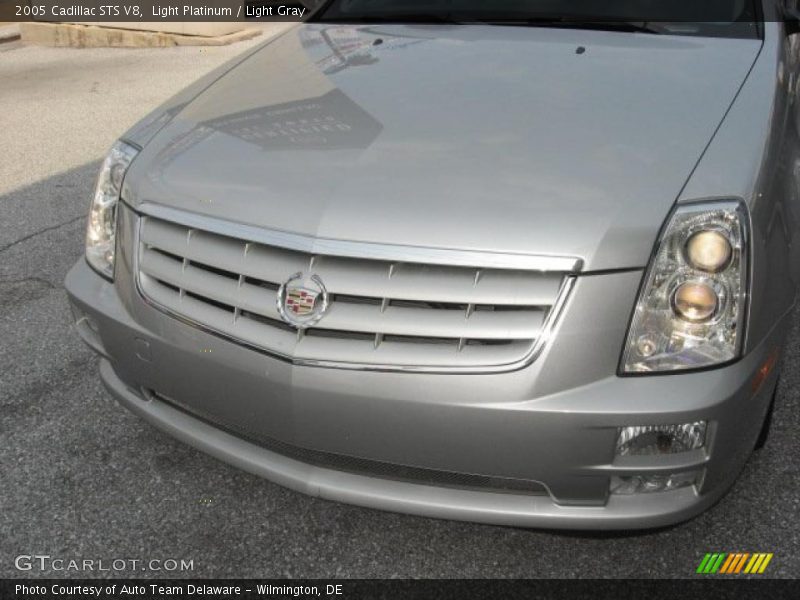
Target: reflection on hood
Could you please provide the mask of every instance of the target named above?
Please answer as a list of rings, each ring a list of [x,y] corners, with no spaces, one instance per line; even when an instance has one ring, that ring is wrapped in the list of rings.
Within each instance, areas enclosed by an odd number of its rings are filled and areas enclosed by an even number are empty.
[[[348,68],[374,64],[379,61],[378,53],[399,49],[426,41],[417,37],[382,34],[379,30],[372,30],[350,25],[320,25],[309,25],[300,31],[301,45],[312,55],[317,67],[328,76]]]
[[[204,128],[222,132],[258,146],[265,150],[311,149],[316,150],[339,149],[365,149],[375,140],[382,130],[381,124],[337,88],[323,95],[236,113],[205,121],[199,124]]]

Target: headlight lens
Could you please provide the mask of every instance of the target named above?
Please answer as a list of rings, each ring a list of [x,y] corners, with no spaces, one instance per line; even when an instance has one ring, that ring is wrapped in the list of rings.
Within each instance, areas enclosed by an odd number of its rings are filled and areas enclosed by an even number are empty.
[[[114,271],[116,224],[116,209],[120,197],[123,179],[138,150],[132,146],[123,142],[117,142],[112,148],[104,161],[98,177],[89,215],[86,238],[86,257],[89,264],[99,273],[112,280]]]
[[[719,304],[719,298],[712,286],[705,282],[696,282],[692,281],[681,284],[675,291],[673,297],[673,309],[676,315],[689,322],[700,323],[710,320],[714,315]]]
[[[692,234],[686,245],[686,252],[687,262],[696,269],[712,273],[718,272],[727,266],[733,252],[730,241],[723,232],[712,230],[704,230]]]
[[[730,361],[739,355],[743,336],[747,279],[747,245],[749,222],[746,206],[737,200],[681,205],[673,213],[659,242],[635,309],[623,358],[622,371],[627,373],[675,371],[712,366]]]

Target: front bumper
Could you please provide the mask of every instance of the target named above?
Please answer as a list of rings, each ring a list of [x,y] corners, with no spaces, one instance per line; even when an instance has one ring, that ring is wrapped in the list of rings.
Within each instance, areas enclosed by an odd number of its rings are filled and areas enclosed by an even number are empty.
[[[149,306],[134,290],[127,260],[122,257],[114,285],[100,278],[81,260],[69,273],[66,283],[82,338],[102,356],[101,375],[106,385],[124,406],[173,436],[234,465],[304,493],[370,507],[435,517],[522,526],[573,529],[628,529],[658,527],[688,519],[716,502],[732,483],[751,452],[765,414],[776,373],[754,393],[752,380],[759,368],[782,341],[781,328],[741,361],[725,368],[683,375],[619,378],[614,374],[628,315],[642,273],[634,272],[581,278],[546,353],[531,367],[512,373],[481,375],[379,373],[292,366],[182,323]],[[683,455],[615,459],[614,445],[618,426],[681,423],[704,419],[710,422],[706,448]],[[673,473],[704,468],[703,487],[628,496],[608,495],[609,478],[613,475]],[[430,482],[410,481],[366,468],[362,465],[394,465],[430,475]],[[543,493],[495,489],[494,481],[534,483]],[[301,458],[306,455],[339,457],[355,468],[334,468]],[[485,487],[462,484],[473,480],[490,482]],[[273,440],[280,446],[261,444],[258,439]]]

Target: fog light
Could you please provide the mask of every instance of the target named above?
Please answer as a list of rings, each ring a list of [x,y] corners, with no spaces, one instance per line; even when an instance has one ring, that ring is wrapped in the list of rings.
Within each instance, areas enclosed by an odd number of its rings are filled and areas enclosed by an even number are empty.
[[[703,470],[694,470],[680,473],[670,474],[635,475],[627,476],[611,476],[609,492],[614,495],[626,495],[661,492],[673,490],[695,485],[699,486],[702,482]]]
[[[705,442],[706,424],[705,420],[691,423],[672,425],[633,426],[620,428],[616,445],[616,456],[673,454],[702,448]]]

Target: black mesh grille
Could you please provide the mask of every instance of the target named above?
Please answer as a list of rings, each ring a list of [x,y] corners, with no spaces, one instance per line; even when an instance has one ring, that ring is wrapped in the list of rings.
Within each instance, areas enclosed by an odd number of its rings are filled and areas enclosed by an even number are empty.
[[[539,482],[528,480],[487,476],[414,467],[301,448],[226,422],[217,417],[202,413],[189,406],[148,390],[148,394],[196,418],[239,438],[291,459],[318,467],[347,472],[360,475],[420,484],[505,493],[521,494],[537,496],[547,495],[547,491]]]

